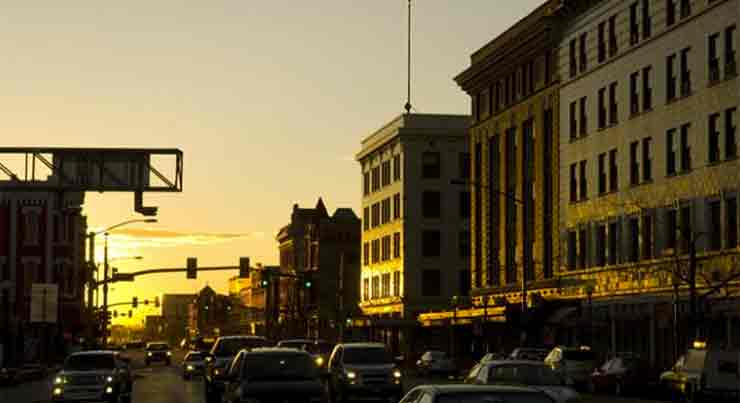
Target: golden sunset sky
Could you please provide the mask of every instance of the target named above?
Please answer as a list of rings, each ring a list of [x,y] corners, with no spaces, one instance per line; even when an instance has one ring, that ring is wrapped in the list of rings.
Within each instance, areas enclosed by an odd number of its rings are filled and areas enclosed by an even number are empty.
[[[338,207],[352,207],[357,214],[360,201],[360,168],[353,159],[362,138],[403,112],[406,90],[406,0],[233,1],[145,1],[103,2],[70,0],[65,2],[5,1],[0,16],[0,51],[3,55],[0,132],[3,146],[126,147],[178,148],[184,151],[184,193],[145,195],[145,205],[159,206],[159,224],[134,224],[112,234],[110,241],[111,257],[142,255],[144,260],[114,262],[122,272],[146,268],[185,266],[186,256],[198,257],[200,266],[237,264],[239,256],[250,256],[253,263],[277,264],[276,231],[288,222],[293,203],[312,207],[321,195],[331,213]],[[468,99],[451,79],[469,65],[469,55],[536,7],[543,0],[415,0],[413,30],[413,105],[419,113],[468,113]],[[126,301],[136,294],[141,300],[166,293],[193,292],[208,284],[220,292],[227,292],[227,278],[237,273],[201,274],[197,280],[186,280],[184,274],[143,277],[135,283],[113,285],[110,302]],[[92,228],[99,229],[136,217],[131,194],[87,193],[85,210]],[[98,239],[98,250],[102,255],[102,238]]]

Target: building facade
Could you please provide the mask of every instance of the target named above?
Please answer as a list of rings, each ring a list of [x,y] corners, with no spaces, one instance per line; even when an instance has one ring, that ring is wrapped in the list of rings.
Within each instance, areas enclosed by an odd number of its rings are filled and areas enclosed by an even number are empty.
[[[360,243],[360,220],[350,208],[338,208],[330,217],[323,202],[320,198],[314,208],[300,208],[297,204],[293,206],[290,223],[281,229],[276,238],[279,244],[280,256],[280,269],[278,299],[273,302],[280,306],[280,312],[275,330],[284,336],[306,336],[332,340],[341,339],[346,319],[357,314],[357,304],[359,300]]]
[[[190,306],[196,298],[196,294],[164,294],[162,298],[162,324],[163,328],[161,334],[167,342],[173,345],[179,345],[182,339],[189,335],[189,324]]]
[[[558,175],[552,174],[559,171],[559,106],[557,56],[558,34],[562,21],[563,1],[547,1],[503,33],[471,55],[471,65],[454,79],[471,98],[472,118],[468,139],[471,152],[471,255],[470,259],[472,300],[466,304],[466,316],[477,322],[476,331],[485,341],[484,349],[488,350],[491,344],[508,349],[523,343],[541,343],[546,341],[539,324],[528,329],[523,327],[522,312],[534,314],[538,301],[558,299],[555,275],[559,258],[558,231]],[[453,312],[448,312],[446,319],[454,325]]]
[[[41,192],[0,193],[0,338],[4,350],[3,355],[6,366],[55,359],[54,353],[63,349],[63,343],[84,335],[84,285],[88,276],[84,260],[85,248],[86,218],[80,214],[84,199],[84,193],[68,193],[63,195]],[[59,294],[57,317],[57,322],[50,325],[31,322],[31,284],[56,284]]]
[[[558,275],[563,285],[562,298],[584,301],[582,312],[587,312],[588,323],[564,320],[557,336],[560,342],[588,341],[604,351],[636,351],[649,358],[655,366],[669,365],[694,336],[707,337],[715,344],[739,346],[738,300],[730,298],[740,276],[738,233],[740,177],[737,130],[738,81],[737,76],[737,24],[740,7],[738,1],[680,1],[610,0],[597,3],[568,23],[560,41],[558,56],[560,76],[560,241],[563,252]],[[690,285],[693,281],[703,296],[692,309]],[[690,279],[692,265],[698,271],[697,282]],[[698,334],[685,328],[694,320]]]
[[[411,347],[409,343],[419,314],[431,309],[448,307],[453,296],[467,295],[470,275],[468,261],[470,252],[469,221],[470,194],[467,187],[453,184],[453,180],[467,181],[469,177],[470,157],[466,135],[471,117],[455,115],[406,114],[398,117],[364,139],[356,158],[361,167],[362,203],[362,244],[361,297],[360,306],[372,338],[384,341],[397,350]]]

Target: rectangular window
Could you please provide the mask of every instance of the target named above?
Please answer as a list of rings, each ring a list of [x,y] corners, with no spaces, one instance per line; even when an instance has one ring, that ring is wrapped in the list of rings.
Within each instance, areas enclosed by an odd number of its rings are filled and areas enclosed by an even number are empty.
[[[432,297],[441,295],[441,276],[439,270],[427,270],[422,270],[422,288],[421,293],[423,297]]]
[[[736,26],[734,25],[729,27],[725,31],[725,38],[724,42],[725,50],[725,78],[727,79],[737,75],[735,43],[734,37],[735,39]]]
[[[374,228],[380,225],[380,204],[378,203],[374,203],[371,207],[371,227]]]
[[[643,68],[642,73],[643,107],[643,111],[647,111],[652,109],[652,90],[650,80],[651,70],[651,66]]]
[[[459,193],[459,212],[460,218],[465,219],[470,219],[471,215],[471,199],[470,192],[464,191]]]
[[[370,298],[370,282],[368,278],[364,278],[366,279],[363,279],[363,300],[367,302]]]
[[[719,137],[720,139],[719,125],[720,113],[716,113],[709,116],[709,127],[708,140],[709,150],[708,148],[709,153],[708,157],[709,163],[715,163],[719,161]]]
[[[630,45],[636,45],[639,41],[639,35],[638,10],[638,4],[639,3],[635,2],[630,5],[629,10],[629,19],[630,41]]]
[[[682,19],[687,17],[691,15],[691,3],[690,5],[691,0],[680,0],[680,16]]]
[[[401,215],[400,193],[397,193],[393,195],[393,220],[400,219]]]
[[[596,232],[596,266],[601,267],[606,265],[606,225],[597,225]]]
[[[388,198],[382,200],[381,205],[381,209],[382,215],[381,220],[381,224],[385,224],[391,221],[391,200],[392,199]]]
[[[370,194],[370,173],[366,171],[363,175],[363,196],[364,194],[366,196]]]
[[[639,72],[635,72],[630,75],[630,111],[631,115],[635,115],[639,113],[639,99],[638,86]]]
[[[609,121],[611,125],[616,125],[618,122],[618,111],[616,95],[618,82],[614,82],[609,85]]]
[[[675,147],[676,139],[676,129],[671,128],[666,133],[666,175],[670,176],[676,174],[676,152]]]
[[[681,94],[682,98],[690,95],[692,91],[691,78],[691,72],[688,65],[688,59],[690,48],[685,48],[681,50],[680,55]]]
[[[674,209],[668,209],[666,212],[666,226],[665,224],[666,232],[666,249],[675,249],[677,245],[677,232],[678,226],[677,215],[677,211]]]
[[[584,200],[587,199],[588,192],[587,191],[587,177],[586,173],[587,169],[587,160],[582,160],[584,161],[580,161],[579,168],[580,196],[580,200]]]
[[[606,103],[605,105],[606,99],[606,87],[598,89],[598,129],[604,129],[607,124],[607,116]]]
[[[368,207],[364,207],[363,212],[363,227],[364,231],[365,231],[369,230],[370,226],[370,208]]]
[[[606,153],[598,154],[598,194],[601,195],[607,192],[607,187],[606,162]]]
[[[401,283],[401,275],[400,271],[396,271],[394,272],[393,273],[393,296],[395,297],[399,297],[400,295]]]
[[[380,189],[380,167],[374,167],[371,172],[372,172],[372,191],[374,192]]]
[[[577,73],[577,67],[576,44],[576,39],[572,39],[569,45],[570,75],[571,78],[575,77]]]
[[[720,62],[718,53],[718,49],[719,33],[716,33],[709,36],[708,41],[708,68],[709,82],[712,83],[719,81],[720,77]]]
[[[466,180],[470,178],[471,168],[471,160],[470,153],[458,153],[459,169],[459,175],[460,179]]]
[[[24,245],[39,245],[40,220],[39,214],[31,212],[24,215],[23,236],[24,241]]]
[[[725,111],[725,159],[731,159],[737,157],[736,129],[736,112],[737,108],[733,107]]]
[[[441,158],[439,152],[424,152],[422,156],[422,177],[426,179],[435,179],[440,178],[441,174]]]
[[[570,139],[573,140],[577,138],[578,137],[577,132],[577,123],[576,112],[577,104],[575,101],[570,103]]]
[[[679,230],[682,235],[681,240],[681,250],[684,254],[689,252],[689,235],[697,236],[692,231],[692,227],[691,223],[692,219],[691,214],[692,212],[689,205],[681,206],[680,213],[680,225]]]
[[[618,190],[618,176],[617,153],[617,149],[613,149],[609,151],[609,191],[613,192]]]
[[[381,277],[381,285],[382,283],[381,292],[381,298],[387,298],[390,296],[391,284],[391,274],[389,273],[383,273]]]
[[[587,133],[587,118],[586,109],[587,101],[587,97],[582,97],[579,101],[579,106],[580,114],[579,112],[580,119],[579,123],[580,133],[581,136],[585,136]]]
[[[671,26],[675,23],[676,19],[676,5],[673,0],[666,0],[666,26]]]
[[[393,258],[400,258],[401,256],[401,249],[400,232],[395,232],[393,235]]]
[[[372,279],[372,294],[371,299],[378,299],[380,295],[380,277],[378,276],[373,276]]]
[[[585,228],[581,228],[578,232],[578,259],[577,266],[579,269],[583,269],[587,267],[587,254],[588,256],[587,249],[587,232]]]
[[[646,182],[652,181],[652,165],[651,146],[652,140],[650,137],[643,139],[642,143],[643,149],[642,157],[643,167],[643,181]]]
[[[471,283],[470,270],[460,270],[458,275],[459,279],[458,278],[459,284],[459,295],[464,296],[469,295],[471,287]]]
[[[653,258],[653,216],[648,214],[642,217],[642,255],[643,259],[649,259]]]
[[[608,261],[609,265],[615,265],[618,263],[619,259],[618,241],[619,237],[618,222],[612,222],[608,224]]]
[[[725,220],[727,224],[725,240],[726,244],[725,245],[726,248],[735,248],[738,244],[738,218],[737,211],[738,207],[736,198],[728,198],[725,203],[726,211],[726,220]]]
[[[597,32],[598,30],[597,37],[597,58],[599,63],[602,63],[606,58],[606,36],[605,38],[606,30],[606,22],[602,22],[598,24]]]
[[[581,73],[585,72],[587,68],[587,33],[585,32],[580,35],[579,40],[579,69]]]
[[[567,260],[567,264],[568,268],[572,270],[576,268],[577,244],[577,235],[575,231],[568,231],[567,235],[568,251]]]
[[[372,263],[378,263],[380,260],[380,239],[376,239],[371,242],[372,258]]]
[[[639,184],[640,180],[639,167],[638,157],[639,141],[634,142],[630,143],[630,184],[634,186]]]
[[[674,66],[676,59],[676,54],[671,54],[666,59],[666,102],[669,102],[675,99],[677,95],[677,85]]]
[[[438,257],[442,254],[440,252],[441,244],[441,236],[440,231],[436,230],[423,230],[422,233],[422,256],[427,257]]]
[[[363,245],[363,262],[365,266],[368,266],[370,262],[370,246],[369,242],[364,242]]]
[[[643,39],[648,39],[651,35],[651,21],[649,5],[651,0],[642,0],[642,13],[641,11],[642,21]]]
[[[391,235],[387,235],[382,238],[384,253],[383,260],[386,261],[391,259],[391,239],[392,241]]]
[[[692,168],[691,148],[689,142],[689,132],[691,125],[690,123],[686,123],[681,126],[680,131],[680,139],[681,161],[681,172],[689,172]]]
[[[639,258],[639,221],[637,217],[633,217],[628,219],[629,239],[630,248],[628,257],[630,262],[637,262]]]
[[[399,154],[395,154],[393,158],[393,180],[396,181],[400,180],[401,176],[401,159]]]
[[[458,237],[458,247],[459,257],[469,257],[471,253],[470,242],[470,231],[464,230],[459,232]]]
[[[391,160],[387,160],[382,163],[382,186],[386,186],[390,184],[391,180]]]
[[[578,199],[577,186],[578,186],[577,182],[577,178],[576,174],[577,164],[570,164],[570,202],[576,202]]]
[[[425,218],[439,218],[441,215],[441,193],[437,191],[424,191],[422,194],[422,216]]]
[[[714,250],[712,251],[720,250],[722,246],[722,234],[721,227],[722,229],[721,212],[721,204],[720,200],[713,200],[708,203],[709,217],[709,222],[713,230],[708,233],[710,239],[709,246],[709,250]]]
[[[616,15],[609,17],[609,56],[611,57],[615,56],[618,52],[618,45],[616,29]]]

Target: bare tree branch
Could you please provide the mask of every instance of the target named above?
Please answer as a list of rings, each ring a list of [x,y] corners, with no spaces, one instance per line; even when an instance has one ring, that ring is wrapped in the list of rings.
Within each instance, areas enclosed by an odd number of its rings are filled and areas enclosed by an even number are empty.
[[[719,283],[711,286],[710,290],[700,296],[703,299],[725,287],[730,283],[740,278],[740,271],[738,271],[729,276],[723,280]]]

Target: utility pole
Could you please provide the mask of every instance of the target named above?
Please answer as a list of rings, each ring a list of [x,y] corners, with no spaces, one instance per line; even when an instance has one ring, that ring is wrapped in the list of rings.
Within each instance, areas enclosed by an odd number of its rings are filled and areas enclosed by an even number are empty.
[[[107,231],[104,235],[105,236],[104,247],[104,273],[103,296],[103,305],[104,319],[102,337],[102,342],[103,346],[107,346],[107,334],[108,296],[109,263],[108,262],[108,239],[109,235]]]
[[[93,293],[94,289],[93,282],[94,276],[93,278],[94,270],[96,273],[97,269],[95,262],[95,236],[94,232],[89,232],[87,236],[88,238],[88,269],[89,273],[88,284],[88,293],[87,297],[88,303],[88,310],[92,313],[93,303]]]

